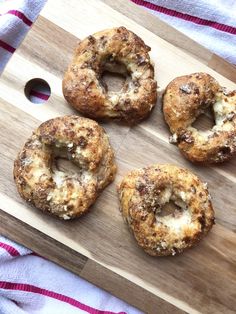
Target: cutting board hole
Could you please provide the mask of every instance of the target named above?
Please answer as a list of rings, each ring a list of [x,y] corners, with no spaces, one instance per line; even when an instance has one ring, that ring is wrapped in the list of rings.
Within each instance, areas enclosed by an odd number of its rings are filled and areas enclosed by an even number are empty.
[[[51,94],[51,89],[49,85],[45,80],[38,78],[34,78],[27,82],[24,90],[26,98],[31,102],[35,104],[41,104],[46,102],[49,98]]]

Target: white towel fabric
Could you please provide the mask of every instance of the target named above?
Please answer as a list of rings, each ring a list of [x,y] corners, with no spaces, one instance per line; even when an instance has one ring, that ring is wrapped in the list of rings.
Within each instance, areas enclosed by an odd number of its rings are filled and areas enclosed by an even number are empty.
[[[0,314],[20,314],[24,313],[37,314],[76,314],[80,313],[99,314],[113,314],[117,313],[122,314],[140,314],[143,313],[115,297],[91,284],[77,276],[47,260],[33,253],[29,250],[3,237],[0,237]]]
[[[32,24],[36,19],[46,0],[0,0],[0,75],[3,70],[7,62],[10,58],[12,54],[16,49],[19,45]]]
[[[236,0],[200,0],[196,1],[182,0],[150,0],[146,1],[142,0],[130,0],[133,2],[146,8],[161,19],[174,27],[218,55],[222,57],[231,63],[236,64]]]
[[[29,250],[3,237],[0,237],[0,314],[43,313],[47,314],[88,313],[95,314],[122,313],[137,314],[141,312],[73,274],[50,262],[34,254]],[[186,0],[152,0],[148,1],[138,0],[130,0],[150,10],[160,18],[230,62],[236,64],[236,2],[232,0],[199,0],[194,2]],[[0,0],[0,74],[3,70],[5,65],[20,43],[41,10],[46,0]],[[43,90],[34,90],[33,97],[38,97],[39,103],[43,98],[47,99],[47,93],[39,95]]]
[[[182,0],[151,0],[147,1],[143,0],[130,0],[135,3],[141,5],[149,10],[160,18],[188,36],[224,58],[231,63],[236,64],[236,0],[200,0],[196,1]],[[46,1],[47,0],[0,0],[0,74],[12,54],[19,45],[29,28],[36,18]]]

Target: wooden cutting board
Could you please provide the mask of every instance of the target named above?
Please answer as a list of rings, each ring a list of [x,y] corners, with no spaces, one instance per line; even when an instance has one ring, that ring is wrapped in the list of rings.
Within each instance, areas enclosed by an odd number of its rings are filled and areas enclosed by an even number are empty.
[[[221,165],[205,167],[195,166],[183,158],[176,147],[168,143],[169,131],[163,120],[160,100],[149,119],[132,128],[113,122],[103,124],[109,135],[116,154],[118,172],[115,182],[104,191],[88,214],[80,219],[69,222],[60,221],[28,206],[18,195],[13,181],[12,172],[13,162],[19,150],[34,128],[47,119],[66,114],[75,113],[63,98],[61,87],[63,73],[71,59],[73,50],[78,40],[99,30],[116,26],[124,25],[142,37],[152,49],[151,56],[154,62],[160,94],[170,80],[177,76],[197,71],[205,71],[211,74],[225,86],[235,89],[235,84],[228,79],[236,80],[235,68],[147,13],[127,1],[103,1],[49,0],[37,21],[21,46],[11,59],[1,78],[0,87],[0,172],[0,233],[27,246],[42,255],[67,268],[148,313],[235,313],[236,309],[235,293],[236,289],[236,176],[236,159]],[[163,163],[168,162],[189,168],[208,182],[216,214],[216,224],[207,238],[196,247],[179,256],[160,258],[154,258],[147,255],[138,247],[123,221],[118,208],[116,185],[128,170],[158,162]],[[45,104],[32,104],[24,95],[25,84],[33,78],[41,78],[47,81],[51,88],[51,96]],[[192,54],[185,52],[175,46],[180,46]],[[161,37],[171,41],[174,45],[165,41]]]

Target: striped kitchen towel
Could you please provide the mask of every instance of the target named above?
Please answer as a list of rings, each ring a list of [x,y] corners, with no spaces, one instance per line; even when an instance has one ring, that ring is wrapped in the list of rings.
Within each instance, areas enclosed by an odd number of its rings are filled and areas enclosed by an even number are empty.
[[[0,313],[3,314],[67,314],[89,313],[90,314],[141,314],[141,312],[115,297],[51,262],[33,253],[29,250],[9,240],[4,237],[0,237]]]
[[[236,0],[200,0],[196,1],[182,0],[150,0],[146,1],[142,0],[130,0],[133,2],[144,7],[164,21],[171,25],[194,40],[225,59],[231,63],[236,64]]]
[[[43,6],[46,1],[44,0],[0,0],[0,73],[2,72],[7,62],[16,49],[19,45],[32,24],[34,22]]]

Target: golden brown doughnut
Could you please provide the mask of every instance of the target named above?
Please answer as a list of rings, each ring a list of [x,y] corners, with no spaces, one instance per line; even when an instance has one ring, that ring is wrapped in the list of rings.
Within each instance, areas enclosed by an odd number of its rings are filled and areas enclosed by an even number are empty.
[[[150,62],[149,52],[150,48],[146,46],[142,39],[124,27],[105,30],[88,37],[81,41],[75,51],[73,59],[63,79],[63,90],[64,96],[68,102],[80,112],[88,117],[96,119],[107,118],[116,118],[125,120],[130,123],[135,123],[144,118],[148,115],[155,104],[157,99],[157,85],[154,79],[154,69]],[[113,72],[118,72],[125,75],[129,74],[131,79],[127,80],[120,92],[108,92],[101,80],[102,73],[106,70]],[[117,68],[117,64],[122,65]]]
[[[163,110],[165,119],[173,135],[169,141],[176,143],[183,154],[192,162],[202,162],[215,163],[222,162],[231,158],[236,151],[236,91],[228,93],[223,89],[215,79],[208,74],[204,73],[194,73],[194,74],[178,77],[168,84],[163,97]],[[215,125],[210,131],[202,132],[191,126],[198,116],[210,105],[213,109],[215,120]]]
[[[90,206],[94,203],[99,194],[114,178],[116,167],[114,160],[114,154],[105,131],[95,121],[77,116],[65,116],[49,120],[41,124],[34,132],[25,144],[14,163],[14,177],[18,191],[22,198],[43,211],[48,212],[65,220],[77,217],[86,212]],[[73,174],[58,170],[56,163],[57,157],[64,158],[69,160],[78,167],[78,172]]]
[[[175,255],[196,244],[206,235],[211,228],[214,222],[214,213],[206,184],[201,182],[198,177],[188,170],[170,164],[162,165],[156,164],[145,168],[131,171],[124,177],[118,188],[122,215],[128,224],[138,243],[142,247],[146,253],[155,256]],[[163,207],[170,202],[173,202],[179,208],[163,217]]]

